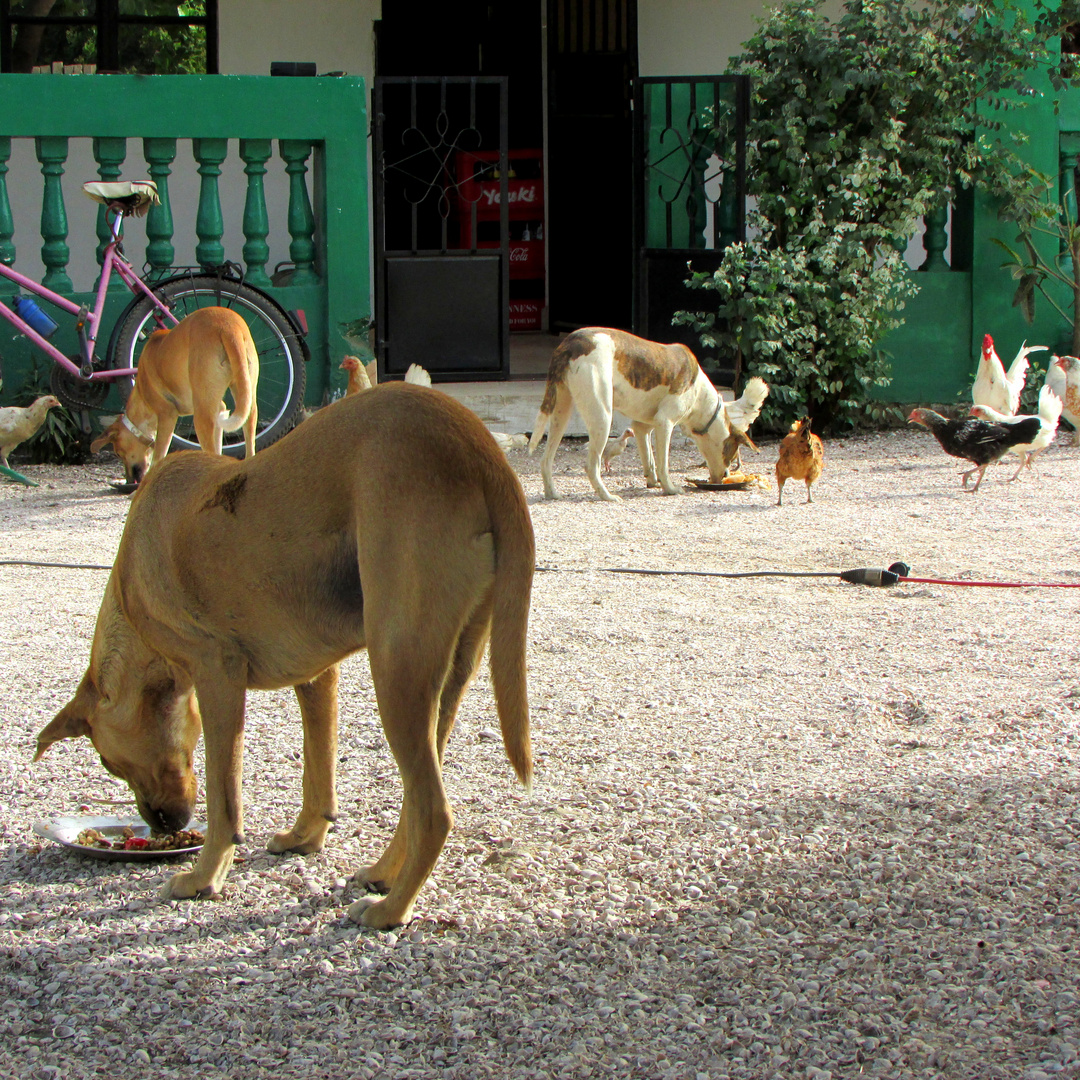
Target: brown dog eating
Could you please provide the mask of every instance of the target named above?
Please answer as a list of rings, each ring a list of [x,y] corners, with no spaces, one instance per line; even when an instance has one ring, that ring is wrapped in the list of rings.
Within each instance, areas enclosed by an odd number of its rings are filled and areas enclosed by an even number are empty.
[[[224,433],[244,429],[246,457],[254,454],[258,414],[256,396],[260,362],[248,325],[235,310],[212,306],[195,310],[172,329],[154,331],[144,344],[136,370],[135,383],[122,414],[90,446],[95,453],[110,444],[123,463],[128,483],[139,484],[153,460],[163,460],[169,448],[179,416],[192,415],[197,438],[201,449],[221,455]],[[224,405],[224,394],[231,388],[234,404],[231,415]]]
[[[201,454],[176,454],[152,469],[134,496],[96,625],[89,667],[73,699],[39,735],[36,759],[57,740],[88,735],[108,771],[129,783],[145,821],[166,832],[184,827],[193,815],[196,787],[192,764],[200,729],[205,740],[207,837],[195,867],[168,880],[161,895],[179,898],[219,894],[243,834],[241,784],[245,691],[294,686],[303,722],[302,807],[293,827],[269,840],[273,852],[319,850],[338,811],[335,790],[338,664],[344,657],[366,646],[382,724],[402,777],[403,799],[398,826],[383,856],[357,876],[364,885],[388,893],[379,903],[357,900],[348,914],[369,927],[385,928],[409,921],[418,892],[436,862],[453,820],[442,782],[441,763],[458,707],[489,639],[492,676],[505,749],[517,776],[528,786],[532,773],[525,661],[527,623],[535,555],[531,520],[520,481],[476,414],[437,390],[391,382],[322,409],[275,445],[244,461]]]

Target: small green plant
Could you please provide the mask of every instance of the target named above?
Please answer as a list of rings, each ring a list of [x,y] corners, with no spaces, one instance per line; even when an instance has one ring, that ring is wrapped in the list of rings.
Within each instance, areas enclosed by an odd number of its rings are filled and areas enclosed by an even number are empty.
[[[32,464],[80,464],[86,461],[88,454],[88,437],[84,436],[78,421],[65,406],[49,409],[44,423],[32,437],[18,446],[16,454]],[[48,378],[42,374],[35,362],[30,378],[16,397],[15,405],[24,407],[31,405],[37,398],[51,393]]]
[[[1035,320],[1036,293],[1042,295],[1071,327],[1071,355],[1080,355],[1080,224],[1078,220],[1075,187],[1075,173],[1062,184],[1060,177],[1051,177],[1027,167],[1015,175],[1011,195],[1004,204],[1001,213],[1002,218],[1017,223],[1018,231],[1013,246],[998,238],[993,241],[1008,255],[1002,267],[1009,270],[1018,284],[1012,305],[1019,308],[1029,324]]]

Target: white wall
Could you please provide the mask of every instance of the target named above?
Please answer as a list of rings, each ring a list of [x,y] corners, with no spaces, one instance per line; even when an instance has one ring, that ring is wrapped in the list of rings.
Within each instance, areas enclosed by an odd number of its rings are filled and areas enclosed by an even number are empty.
[[[726,73],[731,58],[742,53],[742,44],[755,32],[765,7],[736,0],[638,0],[639,75],[645,77],[710,75]]]
[[[381,17],[382,0],[221,0],[219,7],[219,62],[221,74],[270,75],[270,61],[314,61],[319,75],[334,71],[371,78],[374,73],[373,21]]]
[[[683,76],[725,74],[732,59],[742,53],[744,44],[755,32],[775,3],[756,3],[745,0],[638,0],[639,74],[644,77]],[[842,9],[843,0],[827,0],[821,7],[822,12],[834,20]]]

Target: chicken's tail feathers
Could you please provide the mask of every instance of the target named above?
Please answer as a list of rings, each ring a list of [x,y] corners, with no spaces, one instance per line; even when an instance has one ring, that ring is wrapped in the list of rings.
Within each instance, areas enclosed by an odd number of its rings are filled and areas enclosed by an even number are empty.
[[[762,378],[755,376],[748,381],[741,396],[733,402],[726,402],[724,406],[729,425],[740,428],[744,433],[759,416],[763,404],[769,393],[769,387]]]
[[[1039,417],[1046,425],[1054,425],[1059,421],[1063,408],[1063,401],[1051,385],[1044,385],[1039,395]]]
[[[411,384],[430,387],[432,384],[431,375],[419,364],[413,363],[408,369],[405,376],[404,381]]]

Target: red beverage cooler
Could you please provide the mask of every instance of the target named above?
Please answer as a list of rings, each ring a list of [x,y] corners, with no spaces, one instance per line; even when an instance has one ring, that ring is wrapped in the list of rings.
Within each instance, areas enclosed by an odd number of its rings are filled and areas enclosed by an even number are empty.
[[[542,150],[510,150],[508,154],[508,186],[510,310],[510,331],[542,330],[544,309],[546,304],[544,228],[544,195]],[[462,249],[499,247],[500,179],[498,172],[498,154],[494,152],[458,152],[457,157],[457,205],[459,220],[459,242]]]

